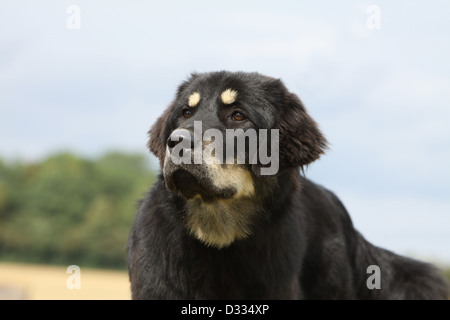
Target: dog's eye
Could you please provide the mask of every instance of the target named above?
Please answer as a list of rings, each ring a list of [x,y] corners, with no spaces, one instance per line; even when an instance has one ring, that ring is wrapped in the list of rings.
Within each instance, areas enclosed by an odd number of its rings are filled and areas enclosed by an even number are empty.
[[[238,111],[235,111],[231,116],[233,120],[237,121],[241,121],[245,119],[246,119],[245,115],[242,113]]]
[[[188,109],[184,109],[182,112],[184,118],[190,118],[192,115],[192,111]]]

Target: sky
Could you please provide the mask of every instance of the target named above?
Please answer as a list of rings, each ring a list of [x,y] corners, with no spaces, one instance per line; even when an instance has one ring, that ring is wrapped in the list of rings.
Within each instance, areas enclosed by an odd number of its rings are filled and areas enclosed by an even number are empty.
[[[110,150],[146,153],[147,131],[173,99],[177,86],[193,72],[224,70],[237,71],[256,71],[283,80],[289,90],[299,95],[307,109],[331,144],[327,154],[306,169],[306,176],[336,193],[349,211],[355,226],[372,244],[400,253],[432,261],[450,262],[450,64],[447,59],[450,55],[450,1],[351,1],[174,1],[48,0],[36,1],[2,0],[0,4],[0,158],[36,161],[64,149],[92,158]],[[148,160],[156,166],[157,162],[153,157]]]

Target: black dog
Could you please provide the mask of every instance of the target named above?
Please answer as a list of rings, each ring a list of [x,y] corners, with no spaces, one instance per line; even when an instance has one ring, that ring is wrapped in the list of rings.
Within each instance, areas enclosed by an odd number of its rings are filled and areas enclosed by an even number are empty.
[[[253,73],[214,72],[194,75],[180,85],[174,101],[150,130],[149,148],[159,158],[162,172],[146,198],[142,200],[129,238],[128,249],[128,261],[133,299],[448,299],[447,284],[434,266],[398,255],[370,244],[355,230],[346,209],[333,193],[303,177],[298,170],[317,159],[324,152],[327,142],[297,96],[289,92],[280,80]],[[247,143],[240,149],[238,139]],[[269,137],[269,131],[279,134]],[[260,152],[264,143],[265,154]],[[220,151],[227,152],[224,158]]]

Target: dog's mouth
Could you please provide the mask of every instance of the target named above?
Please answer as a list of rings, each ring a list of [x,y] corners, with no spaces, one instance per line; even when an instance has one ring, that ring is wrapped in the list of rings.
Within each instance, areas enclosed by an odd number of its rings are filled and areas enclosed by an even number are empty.
[[[203,195],[206,197],[212,197],[210,190],[206,189],[196,178],[193,174],[183,169],[181,169],[174,172],[172,176],[172,181],[174,186],[176,190],[183,194],[184,197],[188,199],[192,198],[198,194]]]
[[[185,199],[191,199],[199,195],[203,201],[211,201],[215,199],[222,199],[231,198],[237,191],[233,188],[218,188],[210,178],[205,173],[198,170],[189,171],[185,168],[179,168],[171,172],[165,174],[166,185],[169,190],[179,192]]]

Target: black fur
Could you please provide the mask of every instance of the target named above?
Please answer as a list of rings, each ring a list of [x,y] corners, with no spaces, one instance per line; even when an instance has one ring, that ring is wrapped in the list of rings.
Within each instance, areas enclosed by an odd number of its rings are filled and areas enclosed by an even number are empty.
[[[447,285],[436,268],[428,264],[404,257],[371,245],[355,230],[346,209],[334,194],[299,175],[299,168],[317,159],[326,147],[326,142],[314,122],[307,114],[299,99],[285,88],[281,81],[257,74],[219,72],[194,75],[180,86],[175,100],[151,130],[150,150],[158,156],[163,167],[166,140],[173,130],[187,123],[180,121],[177,114],[190,92],[202,88],[203,92],[218,92],[230,86],[237,89],[255,127],[280,130],[280,173],[272,178],[261,177],[251,168],[256,194],[252,202],[257,210],[257,217],[252,219],[252,235],[221,249],[206,245],[188,233],[184,223],[188,212],[185,199],[179,193],[166,189],[164,176],[160,175],[147,196],[141,202],[128,242],[128,265],[133,299],[446,299],[448,295]],[[381,289],[369,289],[366,284],[368,278],[367,269],[369,265],[378,265],[381,271]],[[218,112],[218,118],[202,116],[214,126],[224,127],[226,123],[217,120],[221,116],[220,102],[209,101]]]

